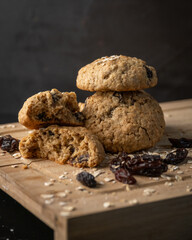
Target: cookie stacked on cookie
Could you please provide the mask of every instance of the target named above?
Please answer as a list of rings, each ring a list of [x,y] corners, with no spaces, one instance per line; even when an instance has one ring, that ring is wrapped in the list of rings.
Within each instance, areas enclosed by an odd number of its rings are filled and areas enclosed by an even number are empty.
[[[62,93],[55,89],[52,90],[38,93],[27,99],[19,113],[18,119],[21,124],[30,129],[35,129],[34,131],[20,141],[19,148],[21,155],[25,158],[43,158],[53,160],[61,164],[68,163],[71,165],[78,167],[94,167],[100,163],[104,159],[105,153],[102,145],[99,141],[97,137],[87,130],[86,128],[82,127],[83,123],[83,115],[79,111],[76,95],[74,92],[66,92]]]
[[[77,87],[83,90],[92,91],[97,91],[91,97],[87,98],[84,107],[81,106],[83,114],[85,118],[85,127],[93,132],[99,139],[103,145],[106,151],[112,152],[114,153],[124,151],[129,153],[154,146],[158,142],[162,136],[165,128],[165,123],[162,111],[157,101],[142,89],[153,87],[157,84],[157,75],[155,70],[153,67],[146,65],[145,61],[135,58],[120,55],[120,56],[113,55],[115,56],[101,58],[91,63],[80,69],[77,78]]]

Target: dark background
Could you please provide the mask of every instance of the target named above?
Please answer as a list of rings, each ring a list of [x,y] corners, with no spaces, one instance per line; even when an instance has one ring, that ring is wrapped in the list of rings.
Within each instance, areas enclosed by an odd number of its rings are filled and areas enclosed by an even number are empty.
[[[159,84],[149,91],[159,102],[192,97],[192,70],[191,66],[192,44],[192,32],[191,1],[138,0],[43,0],[0,0],[0,85],[1,89],[0,98],[0,116],[1,122],[17,121],[17,114],[23,103],[28,97],[40,91],[56,88],[62,91],[77,91],[79,101],[84,101],[89,92],[77,90],[75,82],[78,70],[95,59],[107,55],[120,54],[137,57],[146,60],[148,64],[157,68],[159,79]]]
[[[148,90],[158,101],[167,101],[192,97],[192,69],[191,65],[192,47],[192,6],[191,1],[139,0],[0,0],[0,123],[17,121],[17,113],[26,99],[35,93],[53,88],[63,91],[77,91],[79,101],[83,101],[91,93],[78,90],[75,83],[78,70],[83,66],[102,56],[120,54],[137,57],[147,61],[148,65],[154,66],[157,70],[159,78],[158,86]],[[39,239],[52,239],[52,232],[27,212],[13,200],[0,191],[0,239]],[[10,229],[15,229],[12,233]]]

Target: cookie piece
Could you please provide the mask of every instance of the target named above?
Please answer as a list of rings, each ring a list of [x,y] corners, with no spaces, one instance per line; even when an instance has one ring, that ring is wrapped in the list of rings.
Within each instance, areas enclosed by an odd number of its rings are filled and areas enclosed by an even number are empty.
[[[76,94],[73,92],[66,92],[62,93],[55,89],[50,90],[52,91],[47,91],[36,94],[26,100],[22,108],[19,113],[18,119],[21,124],[30,129],[37,129],[41,127],[45,127],[52,124],[65,125],[72,125],[76,126],[83,125],[83,116],[79,111],[78,102],[77,104]]]
[[[136,91],[134,92],[97,92],[86,100],[84,108],[82,112],[85,118],[85,127],[98,136],[106,151],[115,152],[113,153],[124,151],[129,153],[154,146],[160,139],[163,134],[165,125],[163,114],[161,109],[157,101],[144,91]]]
[[[61,127],[53,125],[46,128],[42,128],[34,131],[20,141],[19,148],[21,155],[25,158],[40,158],[49,159],[61,164],[69,163],[70,164],[77,167],[94,167],[98,165],[104,158],[105,154],[103,147],[96,136],[89,132],[86,128],[82,127]]]
[[[85,90],[92,91],[132,91],[144,89],[152,87],[157,84],[157,75],[155,70],[152,66],[147,66],[145,61],[133,57],[121,56],[114,55],[110,57],[103,57],[85,66],[79,70],[76,83],[78,88]]]

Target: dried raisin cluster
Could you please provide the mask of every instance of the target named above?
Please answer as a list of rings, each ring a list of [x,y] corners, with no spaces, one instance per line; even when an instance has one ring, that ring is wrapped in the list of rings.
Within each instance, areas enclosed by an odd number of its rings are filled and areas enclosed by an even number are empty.
[[[154,177],[160,176],[163,172],[166,172],[168,168],[166,163],[164,163],[159,155],[149,155],[145,154],[141,156],[142,155],[135,155],[131,158],[127,153],[124,152],[119,154],[116,158],[111,161],[110,166],[110,170],[115,174],[115,178],[119,181],[123,183],[132,184],[136,183],[136,181],[133,175],[140,175]]]
[[[164,160],[158,155],[150,155],[146,154],[140,155],[139,154],[131,155],[134,157],[130,157],[126,152],[121,153],[115,158],[111,161],[110,165],[110,169],[115,175],[116,180],[117,180],[125,184],[136,184],[136,179],[132,176],[135,175],[139,175],[153,177],[157,177],[168,170],[168,168],[167,164],[171,164],[174,165],[178,164],[182,162],[186,159],[188,152],[186,149],[182,148],[178,148],[178,149],[172,152],[168,153]]]
[[[7,135],[0,137],[0,146],[3,151],[11,152],[18,151],[19,149],[19,140],[14,138],[10,135]]]

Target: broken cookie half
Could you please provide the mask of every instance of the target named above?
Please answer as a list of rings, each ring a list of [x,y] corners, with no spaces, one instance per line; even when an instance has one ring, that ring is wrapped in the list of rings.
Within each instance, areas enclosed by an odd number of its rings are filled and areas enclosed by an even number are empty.
[[[47,91],[36,94],[26,100],[22,108],[19,113],[18,119],[21,124],[30,129],[37,129],[42,127],[46,127],[53,124],[62,125],[80,126],[83,125],[83,115],[79,112],[79,108],[75,92],[66,92],[62,93],[56,89],[52,89],[51,91]]]
[[[86,128],[82,127],[61,127],[53,125],[46,128],[42,128],[34,131],[20,141],[19,148],[21,155],[25,158],[40,158],[49,159],[57,162],[61,164],[69,163],[71,165],[78,167],[94,167],[98,165],[105,157],[105,153],[102,145],[99,141],[96,136],[89,132]]]

